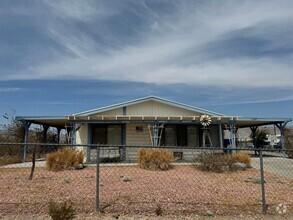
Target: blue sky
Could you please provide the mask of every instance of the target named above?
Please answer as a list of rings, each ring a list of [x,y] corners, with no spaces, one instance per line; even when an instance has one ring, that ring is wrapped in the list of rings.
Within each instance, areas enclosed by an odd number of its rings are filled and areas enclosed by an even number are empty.
[[[127,0],[123,1],[113,0],[91,0],[49,1],[1,0],[0,8],[0,114],[9,113],[15,108],[17,115],[65,115],[150,95],[154,95],[229,115],[252,117],[293,117],[293,4],[292,0],[266,1],[246,0],[242,1],[190,0]],[[0,123],[6,123],[1,116]]]

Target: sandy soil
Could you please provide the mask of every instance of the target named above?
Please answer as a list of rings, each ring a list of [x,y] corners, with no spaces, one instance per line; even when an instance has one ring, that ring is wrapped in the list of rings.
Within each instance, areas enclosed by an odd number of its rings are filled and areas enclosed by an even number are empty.
[[[102,219],[113,215],[126,216],[154,216],[159,209],[164,216],[180,216],[188,217],[192,214],[203,218],[210,210],[216,217],[227,216],[252,216],[261,214],[261,186],[258,182],[259,176],[259,171],[255,169],[239,172],[217,174],[200,171],[190,166],[177,166],[168,171],[154,171],[142,170],[135,166],[127,167],[111,167],[100,167],[100,207],[101,213],[106,215]],[[78,213],[90,218],[95,213],[96,179],[96,167],[88,167],[82,170],[70,170],[58,172],[51,172],[43,168],[37,168],[33,180],[28,180],[30,170],[26,168],[20,168],[0,169],[0,218],[21,215],[21,216],[44,215],[48,212],[48,201],[62,202],[70,199],[74,204]],[[276,206],[281,203],[287,206],[286,216],[293,214],[293,180],[285,177],[274,174],[266,173],[266,190],[268,209],[268,214],[279,216],[276,211]],[[124,176],[129,177],[130,181],[123,181]]]

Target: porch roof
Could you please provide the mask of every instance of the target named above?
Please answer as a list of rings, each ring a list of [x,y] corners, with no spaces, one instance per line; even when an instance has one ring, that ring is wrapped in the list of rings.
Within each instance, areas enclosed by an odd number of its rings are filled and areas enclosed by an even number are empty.
[[[30,122],[31,123],[43,125],[47,125],[52,127],[65,128],[65,127],[70,125],[70,121],[69,121],[67,116],[17,116],[16,115],[15,120],[20,121]]]
[[[40,117],[26,116],[17,116],[16,120],[20,121],[24,121],[36,124],[52,126],[53,127],[65,128],[66,126],[70,126],[71,123],[129,123],[133,122],[140,123],[150,123],[154,122],[165,123],[174,123],[195,124],[199,124],[199,116],[171,116],[167,117],[163,116],[139,116],[135,115],[129,116],[118,115],[116,116],[44,116]],[[224,124],[235,123],[236,127],[240,128],[256,126],[270,125],[282,123],[287,123],[293,120],[290,118],[249,118],[230,116],[212,116],[212,124]]]

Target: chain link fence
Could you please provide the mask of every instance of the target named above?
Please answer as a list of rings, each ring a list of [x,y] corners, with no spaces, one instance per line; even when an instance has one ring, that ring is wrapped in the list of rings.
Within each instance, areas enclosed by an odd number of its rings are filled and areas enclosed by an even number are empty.
[[[156,170],[144,169],[138,164],[140,149],[153,149],[153,146],[117,146],[95,145],[70,145],[71,148],[85,151],[83,164],[74,164],[61,171],[50,171],[46,165],[46,159],[49,154],[65,146],[64,145],[32,144],[13,144],[1,143],[0,148],[0,211],[1,215],[22,214],[47,214],[49,201],[58,202],[71,201],[76,209],[77,213],[92,213],[98,211],[105,213],[132,214],[184,214],[192,213],[205,214],[208,210],[219,215],[244,213],[242,212],[256,213],[285,214],[290,216],[293,212],[293,160],[283,155],[289,155],[291,151],[270,150],[246,148],[224,150],[217,148],[161,147],[173,155],[175,159],[168,170]],[[246,167],[242,164],[227,164],[218,159],[225,155],[234,155],[241,152],[249,154],[251,158],[250,167]],[[220,167],[220,171],[204,171],[199,160],[199,155],[215,155],[214,159],[208,163]],[[27,150],[24,158],[24,149]]]

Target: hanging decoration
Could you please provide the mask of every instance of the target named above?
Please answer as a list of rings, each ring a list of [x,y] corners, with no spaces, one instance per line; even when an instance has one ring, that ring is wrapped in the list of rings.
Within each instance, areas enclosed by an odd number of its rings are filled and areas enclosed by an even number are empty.
[[[211,124],[212,120],[210,116],[208,115],[201,115],[199,119],[200,123],[205,127],[207,127]]]

